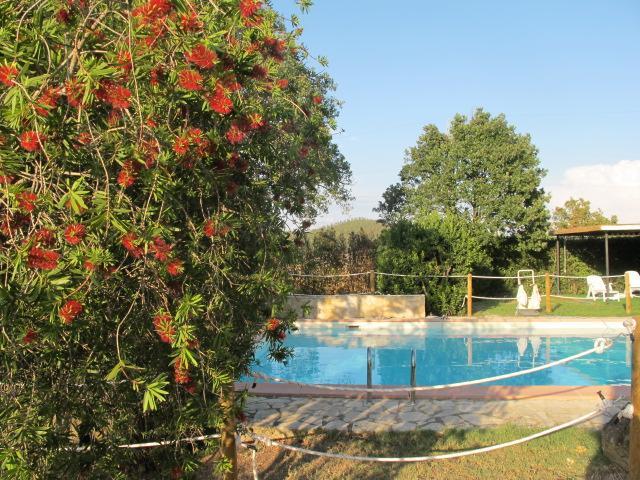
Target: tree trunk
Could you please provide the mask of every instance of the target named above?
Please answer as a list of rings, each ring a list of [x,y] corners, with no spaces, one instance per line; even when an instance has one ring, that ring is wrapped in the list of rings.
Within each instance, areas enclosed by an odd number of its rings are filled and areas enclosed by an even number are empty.
[[[228,459],[231,464],[231,470],[224,475],[223,480],[237,480],[238,476],[237,465],[236,436],[236,422],[234,404],[234,394],[233,385],[223,388],[221,399],[221,405],[225,419],[221,433],[220,452],[224,457]]]

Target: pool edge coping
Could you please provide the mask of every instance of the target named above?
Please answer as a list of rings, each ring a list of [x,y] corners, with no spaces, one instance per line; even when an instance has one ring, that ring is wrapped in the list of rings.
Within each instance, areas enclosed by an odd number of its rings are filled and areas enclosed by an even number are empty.
[[[554,385],[547,386],[477,386],[457,387],[445,390],[431,391],[415,391],[415,399],[450,400],[498,400],[543,399],[550,396],[567,399],[586,399],[591,398],[597,403],[599,392],[611,401],[620,398],[630,398],[630,386],[625,385],[568,386]],[[266,383],[235,382],[235,391],[240,392],[246,391],[251,395],[269,397],[321,397],[325,398],[374,399],[409,399],[409,392],[363,392],[344,389],[328,390],[314,387],[309,385]],[[363,388],[367,385],[356,385]],[[337,388],[341,385],[331,385]],[[389,386],[389,388],[402,386]]]

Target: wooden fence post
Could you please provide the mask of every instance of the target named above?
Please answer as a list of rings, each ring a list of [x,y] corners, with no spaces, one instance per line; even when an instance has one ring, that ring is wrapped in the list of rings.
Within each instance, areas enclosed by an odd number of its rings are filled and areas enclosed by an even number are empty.
[[[369,274],[369,281],[370,293],[375,293],[376,289],[376,275],[375,271],[370,271]]]
[[[635,317],[636,324],[633,335],[632,348],[631,396],[632,405],[634,410],[631,421],[630,428],[629,461],[629,479],[634,480],[640,480],[640,317]]]
[[[229,462],[231,466],[231,470],[222,475],[224,480],[238,480],[238,469],[236,437],[236,426],[234,398],[234,394],[233,385],[223,387],[220,402],[225,419],[221,431],[220,452]]]
[[[624,277],[625,279],[625,297],[626,309],[626,313],[629,314],[632,312],[632,301],[630,283],[629,272],[626,272]]]
[[[551,279],[550,275],[547,271],[545,274],[545,284],[546,306],[546,313],[552,313],[551,294]]]
[[[472,275],[470,272],[467,277],[467,316],[470,317],[473,315],[473,296],[472,279]]]

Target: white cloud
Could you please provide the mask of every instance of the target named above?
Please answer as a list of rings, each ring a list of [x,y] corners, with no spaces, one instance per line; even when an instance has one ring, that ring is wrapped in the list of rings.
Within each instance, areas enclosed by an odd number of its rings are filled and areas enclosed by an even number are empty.
[[[625,160],[612,164],[598,164],[573,167],[566,170],[560,182],[547,188],[551,195],[550,205],[552,209],[562,204],[571,197],[576,198],[580,197],[591,201],[592,207],[601,209],[607,215],[617,214],[621,223],[633,223],[640,222],[640,160]]]

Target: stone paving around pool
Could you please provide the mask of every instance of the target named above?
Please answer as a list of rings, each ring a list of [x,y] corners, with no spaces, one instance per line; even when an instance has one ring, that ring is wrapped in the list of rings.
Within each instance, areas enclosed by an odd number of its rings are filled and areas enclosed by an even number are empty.
[[[250,425],[257,427],[272,427],[287,435],[296,430],[312,431],[317,429],[359,432],[374,431],[410,431],[418,429],[440,431],[450,428],[492,427],[507,423],[530,426],[549,427],[566,422],[594,410],[599,404],[597,399],[540,398],[516,400],[448,400],[418,399],[414,404],[408,400],[386,399],[368,400],[333,398],[267,397],[252,397],[248,398],[246,408]],[[611,408],[606,413],[587,422],[582,425],[591,428],[600,428],[619,409]]]

